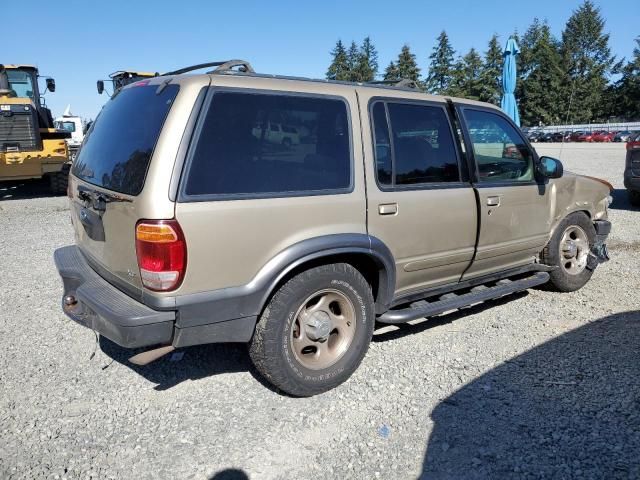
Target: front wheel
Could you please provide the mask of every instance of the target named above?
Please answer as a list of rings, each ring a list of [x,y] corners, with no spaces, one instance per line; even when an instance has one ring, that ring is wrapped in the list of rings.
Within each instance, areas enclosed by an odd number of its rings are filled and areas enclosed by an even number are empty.
[[[68,181],[70,166],[69,164],[65,164],[60,171],[49,174],[50,190],[55,195],[61,195],[66,194],[68,185]]]
[[[541,255],[541,259],[543,263],[557,268],[550,272],[550,280],[547,286],[554,290],[565,292],[575,291],[583,287],[589,280],[594,272],[588,266],[588,261],[590,250],[594,243],[596,235],[595,227],[587,215],[581,212],[574,212],[561,221]]]
[[[368,348],[374,329],[374,303],[371,289],[365,278],[351,264],[337,263],[312,268],[293,277],[277,291],[262,314],[251,342],[249,352],[256,369],[274,386],[294,396],[310,396],[330,390],[348,379],[361,362]]]

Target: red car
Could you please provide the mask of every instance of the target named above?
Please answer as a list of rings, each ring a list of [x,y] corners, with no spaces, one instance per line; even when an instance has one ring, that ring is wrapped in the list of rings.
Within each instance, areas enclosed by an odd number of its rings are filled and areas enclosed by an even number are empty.
[[[595,133],[592,139],[595,142],[612,142],[617,132],[600,132],[596,134]]]
[[[594,136],[599,134],[603,132],[583,132],[582,134],[577,137],[576,141],[579,142],[593,142],[593,140]]]

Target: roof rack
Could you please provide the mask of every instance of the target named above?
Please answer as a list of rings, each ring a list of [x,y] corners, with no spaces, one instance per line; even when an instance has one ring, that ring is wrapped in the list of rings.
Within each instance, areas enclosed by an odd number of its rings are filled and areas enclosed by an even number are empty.
[[[373,85],[384,85],[397,87],[402,88],[407,88],[419,90],[421,89],[417,82],[413,80],[409,79],[402,79],[400,80],[386,80],[374,81],[366,82],[366,84]]]
[[[162,74],[163,76],[172,75],[180,75],[191,71],[198,70],[208,67],[217,67],[213,70],[206,73],[226,73],[233,72],[233,69],[237,67],[239,72],[248,73],[256,73],[249,62],[242,60],[233,59],[235,60],[220,61],[204,63],[191,66]]]

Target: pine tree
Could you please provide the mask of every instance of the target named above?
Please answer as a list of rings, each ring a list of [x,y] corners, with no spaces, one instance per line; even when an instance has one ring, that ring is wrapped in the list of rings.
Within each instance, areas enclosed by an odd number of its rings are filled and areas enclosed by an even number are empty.
[[[333,50],[330,52],[332,57],[332,62],[328,69],[325,77],[329,80],[346,80],[349,75],[349,69],[347,53],[342,41],[339,38]]]
[[[614,116],[628,120],[626,121],[640,120],[640,36],[635,39],[636,46],[633,51],[633,58],[624,65],[619,67],[620,79],[607,90],[609,101],[605,103],[612,105],[608,114]]]
[[[567,119],[563,108],[563,91],[562,87],[564,78],[558,42],[553,36],[547,23],[537,24],[535,38],[532,37],[532,43],[527,46],[528,63],[526,67],[526,77],[521,80],[522,87],[519,102],[521,118],[524,125],[537,125],[541,123],[546,125],[562,123]]]
[[[374,80],[378,72],[378,53],[369,36],[367,36],[360,47],[359,58],[356,68],[356,81],[363,82],[369,82]]]
[[[455,96],[478,100],[480,98],[482,81],[480,77],[483,64],[482,59],[475,49],[472,48],[467,54],[457,60],[454,69],[453,77],[451,85],[449,89],[449,94]]]
[[[347,55],[347,72],[345,80],[350,81],[358,81],[357,76],[357,68],[360,62],[360,51],[355,41],[352,41],[348,50]]]
[[[605,22],[598,9],[591,0],[586,0],[570,17],[562,34],[562,58],[566,74],[564,96],[566,107],[571,102],[570,120],[577,122],[587,122],[596,119],[604,114],[603,96],[607,82],[607,78],[615,61],[609,47],[609,34],[604,33]]]
[[[425,85],[428,92],[436,94],[446,94],[451,84],[453,72],[454,60],[454,56],[455,52],[451,45],[448,37],[444,29],[437,38],[437,43],[429,57],[431,61],[427,78],[426,77]]]
[[[411,80],[419,84],[420,82],[420,70],[417,64],[415,54],[412,53],[409,46],[406,43],[402,48],[397,60],[397,67],[399,79],[406,79]]]
[[[384,81],[393,82],[398,81],[401,79],[399,70],[397,65],[392,61],[391,61],[385,70],[384,77],[383,76]]]
[[[488,45],[488,49],[485,53],[484,62],[481,69],[480,76],[480,85],[479,100],[499,105],[501,100],[502,92],[501,80],[503,63],[502,52],[498,39],[498,37],[495,33],[490,40]]]

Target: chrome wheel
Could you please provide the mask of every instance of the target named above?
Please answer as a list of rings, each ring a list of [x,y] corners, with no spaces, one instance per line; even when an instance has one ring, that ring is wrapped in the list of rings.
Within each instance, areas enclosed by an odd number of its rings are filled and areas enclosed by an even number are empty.
[[[589,251],[589,241],[586,233],[580,226],[572,225],[567,228],[563,234],[560,243],[560,256],[562,268],[570,275],[578,275],[586,268]]]
[[[315,293],[306,299],[296,313],[290,336],[290,346],[298,362],[308,369],[317,370],[329,367],[337,362],[349,348],[355,335],[356,325],[356,311],[350,299],[338,290],[326,289]]]

